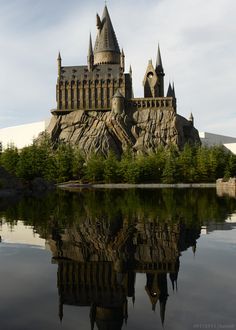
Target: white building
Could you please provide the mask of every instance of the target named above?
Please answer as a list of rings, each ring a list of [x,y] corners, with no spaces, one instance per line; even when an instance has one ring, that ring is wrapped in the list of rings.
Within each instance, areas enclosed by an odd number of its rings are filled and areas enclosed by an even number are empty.
[[[205,132],[199,132],[199,134],[202,144],[209,147],[217,145],[223,145],[233,153],[236,154],[236,137],[232,137]]]
[[[0,129],[0,142],[2,145],[3,151],[8,146],[12,144],[18,148],[20,148],[19,149],[32,144],[34,139],[42,132],[45,130],[49,123],[49,120],[43,120],[45,121],[36,122],[28,124],[21,125],[4,128]]]

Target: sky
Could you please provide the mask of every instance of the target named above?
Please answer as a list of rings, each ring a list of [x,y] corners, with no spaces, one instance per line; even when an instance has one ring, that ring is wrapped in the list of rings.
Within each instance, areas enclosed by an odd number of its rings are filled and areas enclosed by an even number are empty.
[[[177,99],[177,112],[187,118],[193,113],[196,128],[200,131],[205,131],[218,134],[236,136],[236,104],[234,100],[236,85],[236,25],[235,21],[236,9],[236,0],[230,0],[118,0],[108,0],[107,5],[120,47],[124,49],[126,60],[126,72],[132,64],[135,97],[143,97],[143,79],[149,59],[156,61],[157,48],[160,43],[163,64],[165,72],[165,81],[166,91],[170,80],[174,81]],[[93,43],[96,37],[96,13],[102,14],[104,7],[104,1],[96,0],[0,0],[0,62],[1,66],[0,77],[0,128],[38,121],[51,117],[50,110],[56,107],[55,89],[57,76],[57,55],[60,50],[62,58],[62,65],[84,65],[87,61],[89,35],[91,31]]]

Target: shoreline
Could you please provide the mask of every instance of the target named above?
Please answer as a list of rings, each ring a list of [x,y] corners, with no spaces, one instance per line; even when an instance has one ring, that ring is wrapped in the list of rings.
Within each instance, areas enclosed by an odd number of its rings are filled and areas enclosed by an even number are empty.
[[[74,189],[72,190],[79,189],[135,189],[152,189],[173,188],[216,188],[216,183],[187,183],[165,184],[157,183],[137,184],[119,183],[111,184],[105,184],[107,183],[101,184],[82,184],[70,182],[66,183],[58,184],[57,187],[61,189]]]

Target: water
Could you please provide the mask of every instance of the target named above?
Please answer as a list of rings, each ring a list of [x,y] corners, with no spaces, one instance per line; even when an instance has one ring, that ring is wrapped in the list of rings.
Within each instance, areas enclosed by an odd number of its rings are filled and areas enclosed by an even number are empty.
[[[162,329],[236,329],[235,303],[236,245],[236,199],[225,197],[218,197],[214,189],[158,189],[156,190],[133,190],[61,192],[38,198],[29,197],[18,200],[0,200],[1,225],[0,232],[2,239],[0,246],[0,291],[1,295],[0,314],[0,330],[57,329]]]

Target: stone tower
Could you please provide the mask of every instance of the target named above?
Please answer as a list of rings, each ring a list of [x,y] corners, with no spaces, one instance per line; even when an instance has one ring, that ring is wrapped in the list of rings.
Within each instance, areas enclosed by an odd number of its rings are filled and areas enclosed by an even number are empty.
[[[94,65],[105,64],[121,64],[121,54],[118,43],[112,24],[107,7],[105,6],[102,18],[97,14],[97,26],[98,32],[94,49]]]
[[[112,24],[107,7],[106,5],[101,19],[97,13],[97,28],[98,30],[94,50],[93,48],[91,35],[90,34],[87,61],[87,65],[83,66],[62,66],[62,60],[59,53],[58,62],[57,99],[57,109],[53,110],[53,114],[66,114],[75,110],[111,111],[111,101],[114,94],[119,89],[123,96],[129,100],[132,96],[132,82],[131,73],[124,73],[125,65],[125,57],[123,49],[121,53],[118,43]]]
[[[149,61],[143,82],[144,88],[144,97],[164,97],[164,68],[163,70],[160,48],[158,44],[158,50],[157,57],[156,65],[155,69],[154,67],[151,60],[149,60]]]

